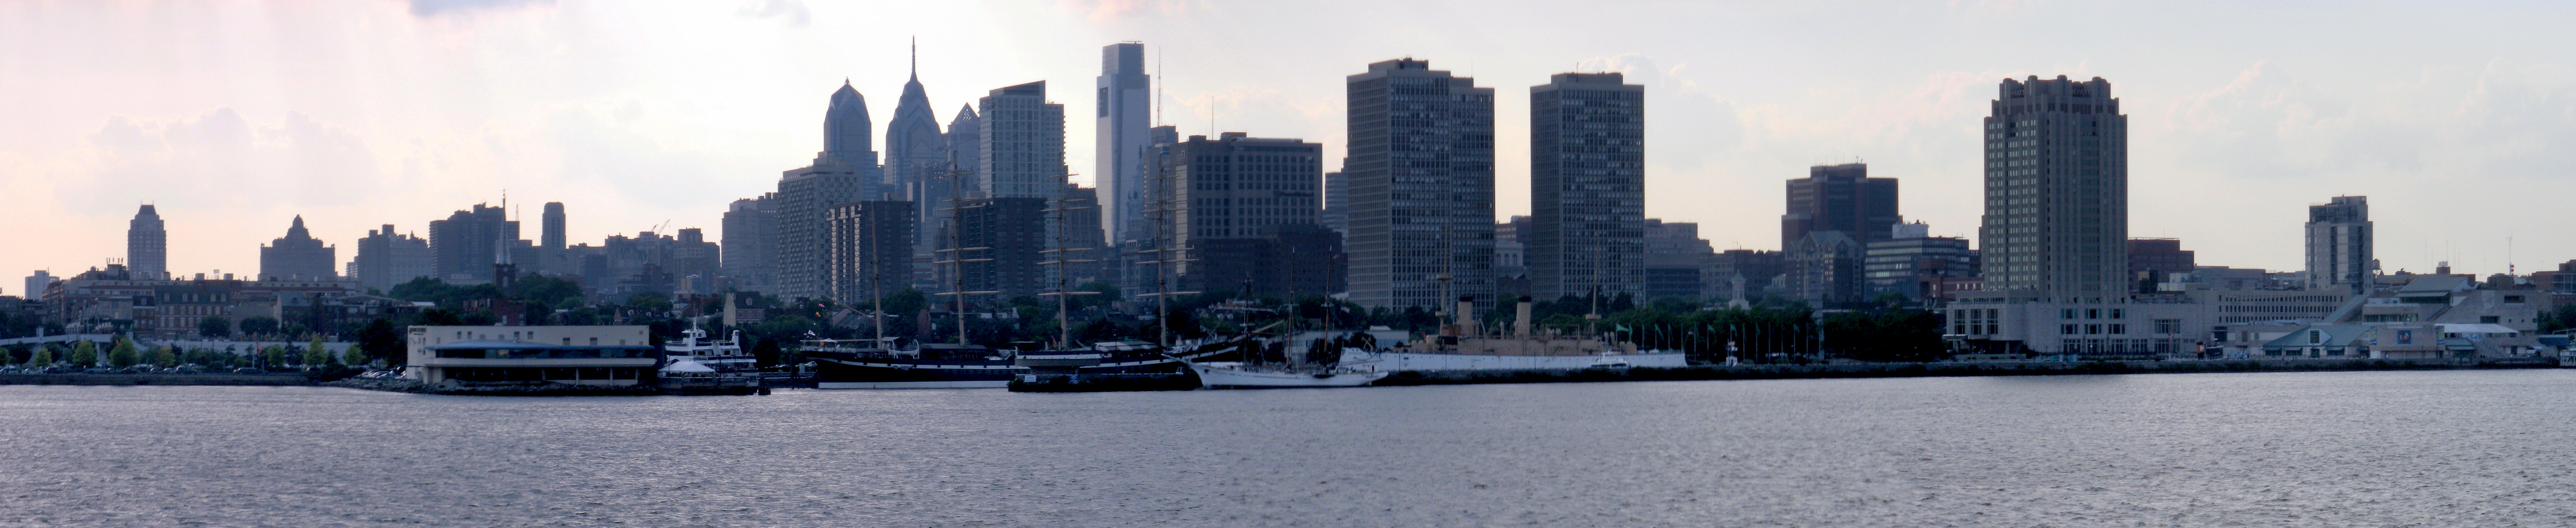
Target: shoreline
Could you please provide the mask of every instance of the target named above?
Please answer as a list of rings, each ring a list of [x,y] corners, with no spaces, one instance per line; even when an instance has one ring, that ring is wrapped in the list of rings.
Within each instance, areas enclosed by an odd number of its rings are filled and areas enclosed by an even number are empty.
[[[2325,360],[2305,359],[2183,361],[1999,361],[1911,363],[1862,363],[1840,364],[1653,367],[1564,371],[1502,370],[1476,371],[1401,371],[1374,384],[1378,386],[1454,385],[1467,384],[1589,382],[1939,377],[2083,375],[2193,373],[2523,369],[2560,368],[2553,358],[2477,358],[2473,359],[2377,359]]]

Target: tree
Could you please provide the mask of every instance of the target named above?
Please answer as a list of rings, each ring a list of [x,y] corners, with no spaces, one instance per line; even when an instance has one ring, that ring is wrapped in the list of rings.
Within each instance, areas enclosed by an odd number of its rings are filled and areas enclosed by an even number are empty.
[[[68,359],[74,366],[83,367],[96,366],[99,359],[95,343],[87,340],[79,340],[73,347]]]
[[[108,358],[111,366],[115,368],[123,368],[138,364],[141,360],[137,350],[131,341],[120,338],[110,351]]]
[[[524,301],[552,306],[579,306],[584,297],[581,286],[572,280],[549,277],[532,273],[521,277],[515,285],[518,298]]]
[[[33,367],[40,367],[51,366],[56,362],[50,346],[40,344],[36,346],[28,363]]]
[[[430,326],[459,326],[464,324],[456,312],[442,308],[434,307],[422,310],[419,315],[419,324]]]
[[[178,355],[173,346],[167,345],[155,348],[149,360],[153,365],[164,367],[176,367],[180,362]]]
[[[330,362],[334,359],[325,347],[325,343],[319,335],[315,335],[308,342],[301,359],[300,364],[310,367],[323,365]]]
[[[375,360],[382,360],[388,365],[402,365],[406,362],[404,337],[388,319],[378,318],[370,322],[359,332],[356,350],[362,350],[366,357]]]
[[[627,306],[643,311],[656,313],[669,311],[672,306],[669,295],[658,292],[639,292],[629,297],[626,302]]]
[[[198,321],[198,336],[206,338],[226,338],[232,335],[232,323],[230,319],[218,316],[208,316]]]
[[[260,356],[264,368],[281,369],[286,366],[289,355],[283,345],[273,345],[262,349]]]
[[[273,317],[261,316],[253,316],[241,320],[239,324],[242,334],[253,336],[268,336],[275,335],[281,328],[279,320]]]

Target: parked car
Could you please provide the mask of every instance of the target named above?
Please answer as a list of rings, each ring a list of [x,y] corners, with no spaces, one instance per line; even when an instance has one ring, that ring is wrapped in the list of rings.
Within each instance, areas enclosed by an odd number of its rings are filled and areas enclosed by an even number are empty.
[[[235,369],[230,372],[237,374],[265,374],[266,371],[256,368],[243,367]]]

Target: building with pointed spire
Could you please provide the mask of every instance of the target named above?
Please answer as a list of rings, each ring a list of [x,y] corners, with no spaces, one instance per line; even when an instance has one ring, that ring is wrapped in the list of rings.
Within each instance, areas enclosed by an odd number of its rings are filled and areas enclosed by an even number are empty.
[[[912,224],[925,219],[938,208],[933,204],[925,204],[919,201],[926,186],[939,175],[949,170],[944,147],[945,139],[925,91],[918,78],[917,68],[904,86],[893,117],[887,128],[885,151],[885,184],[890,193],[901,196],[870,197],[871,200],[912,200],[921,211],[915,211]]]
[[[1129,231],[1141,230],[1143,204],[1146,200],[1144,178],[1150,168],[1146,160],[1147,149],[1152,146],[1148,133],[1151,123],[1151,78],[1145,73],[1142,43],[1127,42],[1104,46],[1101,73],[1097,78],[1096,135],[1094,179],[1100,202],[1097,212],[1107,241],[1124,241],[1134,237]]]
[[[168,277],[167,264],[167,235],[163,221],[152,204],[144,204],[129,224],[126,266],[129,273],[139,278],[160,279]]]
[[[336,249],[311,236],[299,214],[294,219],[285,236],[274,240],[260,249],[261,280],[335,280],[339,277],[335,271]]]
[[[809,166],[784,172],[778,185],[779,213],[775,270],[777,282],[775,294],[788,298],[826,298],[829,268],[824,249],[826,231],[825,212],[831,205],[877,197],[883,172],[871,147],[871,126],[863,97],[847,82],[831,96],[825,119],[824,149]]]
[[[519,222],[508,220],[503,208],[476,204],[469,209],[455,211],[447,219],[430,221],[430,246],[433,256],[434,276],[451,284],[482,284],[490,280],[489,267],[495,260],[493,239],[519,240]]]

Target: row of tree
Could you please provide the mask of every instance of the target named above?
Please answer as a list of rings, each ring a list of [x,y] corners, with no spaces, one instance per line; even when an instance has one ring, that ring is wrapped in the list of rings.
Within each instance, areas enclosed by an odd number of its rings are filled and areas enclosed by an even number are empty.
[[[214,368],[254,367],[272,369],[332,367],[369,364],[376,360],[360,347],[350,347],[340,354],[331,351],[316,337],[303,346],[275,345],[242,351],[234,351],[205,348],[182,349],[168,345],[146,348],[138,347],[133,341],[118,338],[102,353],[98,344],[91,341],[77,341],[66,349],[49,344],[26,345],[8,349],[0,362],[36,368],[57,366],[80,367],[105,366],[119,368],[141,365],[163,367],[191,364]]]

